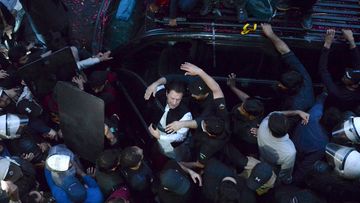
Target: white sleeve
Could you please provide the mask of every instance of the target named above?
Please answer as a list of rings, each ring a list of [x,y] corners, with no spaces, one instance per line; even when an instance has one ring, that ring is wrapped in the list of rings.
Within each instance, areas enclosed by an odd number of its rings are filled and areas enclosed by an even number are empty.
[[[90,58],[83,60],[77,62],[77,66],[79,70],[82,70],[87,68],[100,62],[100,59],[96,57],[90,57]]]
[[[183,141],[186,137],[187,134],[189,130],[189,128],[182,128],[175,132],[177,133],[170,134],[160,135],[160,140],[167,140],[172,142],[177,141]],[[192,120],[192,116],[190,112],[188,112],[179,120],[181,121],[185,121]]]

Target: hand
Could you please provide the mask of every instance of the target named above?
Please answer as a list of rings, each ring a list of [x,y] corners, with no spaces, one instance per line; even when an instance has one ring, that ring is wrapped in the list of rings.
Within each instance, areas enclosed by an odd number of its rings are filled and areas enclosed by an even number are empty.
[[[176,18],[174,19],[169,19],[169,26],[175,27],[176,25],[177,27],[177,22]]]
[[[1,184],[1,189],[5,191],[7,193],[11,200],[15,201],[19,201],[20,199],[19,200],[18,186],[16,185],[11,181],[3,181],[2,179]]]
[[[190,63],[186,62],[180,66],[180,69],[185,71],[185,75],[189,75],[194,76],[199,75],[201,74],[203,70],[196,66]]]
[[[158,129],[155,129],[151,126],[154,124],[150,124],[148,128],[149,132],[153,135],[151,136],[155,137],[156,139],[160,139],[160,133]]]
[[[113,57],[110,57],[111,53],[111,51],[108,51],[104,53],[99,52],[96,56],[101,62],[106,61],[113,59]]]
[[[328,29],[326,32],[325,36],[325,40],[324,47],[329,48],[330,48],[331,45],[334,39],[335,35],[335,30],[333,29]]]
[[[250,132],[254,137],[257,137],[257,134],[258,128],[252,128],[251,127]]]
[[[233,87],[237,86],[236,85],[236,74],[234,73],[232,73],[228,75],[227,81],[227,85],[232,88]]]
[[[343,36],[347,41],[352,42],[354,41],[353,32],[349,29],[343,29],[341,30],[343,34]]]
[[[268,37],[272,37],[270,36],[274,35],[274,33],[272,29],[272,26],[270,24],[266,23],[261,23],[262,30],[265,36]]]
[[[20,156],[25,160],[31,162],[34,158],[35,157],[33,153],[28,153],[26,154],[24,153]]]
[[[190,169],[189,168],[189,173],[192,179],[195,184],[198,183],[199,183],[200,188],[202,185],[202,180],[201,176],[197,173]]]
[[[155,97],[157,88],[157,85],[154,83],[149,86],[147,88],[145,92],[144,97],[145,100],[150,100],[148,99],[152,96],[151,95],[154,97]]]
[[[172,133],[177,131],[182,128],[183,128],[182,123],[181,121],[175,121],[167,125],[165,129],[166,133]]]
[[[86,171],[87,175],[88,175],[92,177],[95,177],[96,172],[96,168],[94,167],[89,167],[89,169],[88,167]]]
[[[52,129],[49,131],[50,132],[44,134],[43,136],[52,140],[58,141],[58,136],[56,131]]]
[[[72,82],[76,83],[79,88],[79,89],[84,90],[84,85],[85,81],[83,77],[81,75],[79,76],[75,76],[72,78]]]
[[[301,117],[302,121],[301,123],[304,125],[306,125],[308,123],[310,115],[309,114],[302,111],[298,110],[298,115]]]
[[[6,74],[8,73],[4,70],[0,70],[0,79],[3,79],[9,76],[9,74]]]
[[[156,5],[156,3],[151,3],[148,8],[150,11],[150,12],[154,13],[158,13],[159,9],[159,6]]]
[[[50,143],[46,142],[42,142],[44,143],[37,144],[37,145],[41,150],[43,153],[47,151],[47,150],[51,148],[51,147]]]

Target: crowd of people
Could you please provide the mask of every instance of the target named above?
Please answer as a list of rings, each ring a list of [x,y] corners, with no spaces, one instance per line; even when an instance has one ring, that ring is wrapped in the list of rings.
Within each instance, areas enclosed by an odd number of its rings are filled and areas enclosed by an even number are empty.
[[[184,62],[179,68],[184,74],[166,74],[148,86],[144,93],[144,99],[150,103],[155,100],[164,108],[149,108],[150,116],[147,130],[153,141],[151,151],[145,151],[140,147],[124,140],[132,136],[122,133],[121,124],[123,109],[117,86],[118,76],[110,70],[90,70],[95,66],[113,59],[111,51],[101,52],[91,57],[82,57],[75,45],[68,48],[72,55],[71,59],[76,67],[75,75],[70,77],[61,71],[57,71],[57,80],[65,81],[77,90],[96,96],[104,101],[103,150],[92,162],[86,159],[65,144],[62,130],[58,95],[51,91],[40,91],[42,83],[33,84],[32,80],[20,74],[19,70],[37,60],[48,57],[54,52],[34,47],[33,43],[18,42],[8,50],[5,45],[1,45],[0,65],[0,178],[1,182],[0,202],[25,203],[41,202],[78,203],[120,203],[129,202],[140,203],[153,202],[162,203],[185,202],[239,203],[266,202],[286,203],[331,202],[360,202],[360,155],[358,151],[360,140],[360,56],[351,29],[342,29],[341,34],[348,44],[352,67],[346,68],[340,83],[335,82],[328,69],[329,53],[336,34],[335,30],[329,28],[324,35],[324,43],[319,61],[318,73],[325,88],[319,95],[315,95],[312,79],[307,70],[287,44],[274,33],[270,24],[264,22],[261,26],[264,36],[270,40],[288,69],[279,79],[276,89],[276,97],[281,98],[272,112],[266,108],[266,102],[238,88],[236,84],[236,74],[228,73],[227,86],[240,101],[233,108],[226,105],[226,95],[216,80],[203,69],[189,62]],[[191,10],[198,1],[171,0],[169,24],[176,26],[176,10],[179,5],[184,11]],[[303,27],[311,28],[311,7],[315,1],[306,1],[303,6]],[[240,22],[246,21],[245,1],[234,2]],[[213,1],[204,0],[200,15],[206,15],[216,6]],[[288,1],[278,1],[278,7],[286,10],[298,5]],[[149,3],[149,9],[155,13],[162,1]],[[11,36],[10,28],[4,30],[3,34]],[[7,8],[0,2],[1,14]],[[35,76],[47,74],[35,72]]]

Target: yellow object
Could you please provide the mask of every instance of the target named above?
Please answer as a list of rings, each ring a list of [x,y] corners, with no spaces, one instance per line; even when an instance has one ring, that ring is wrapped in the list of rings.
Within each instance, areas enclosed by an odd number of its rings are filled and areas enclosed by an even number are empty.
[[[254,25],[251,27],[249,23],[248,23],[243,26],[243,30],[241,32],[242,35],[245,35],[249,33],[249,32],[256,31],[257,27],[257,25],[255,22]]]

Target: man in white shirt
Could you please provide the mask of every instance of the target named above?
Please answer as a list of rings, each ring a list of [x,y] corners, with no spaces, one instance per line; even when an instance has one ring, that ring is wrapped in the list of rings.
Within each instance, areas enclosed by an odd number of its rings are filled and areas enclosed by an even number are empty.
[[[294,111],[271,112],[266,118],[264,118],[259,127],[257,133],[257,138],[260,154],[261,160],[265,161],[272,165],[276,169],[273,171],[279,171],[278,176],[279,180],[286,184],[290,184],[292,181],[292,173],[295,161],[296,154],[296,150],[294,144],[290,139],[288,133],[289,128],[289,124],[288,120],[286,116],[292,116],[299,115],[302,119],[302,124],[306,124],[309,119],[309,114],[302,111],[298,110]],[[280,165],[280,170],[275,170],[279,167]]]
[[[157,139],[161,153],[170,158],[174,159],[178,161],[184,161],[189,154],[189,149],[187,145],[186,139],[188,136],[189,128],[182,128],[176,131],[168,134],[165,130],[166,126],[174,121],[181,121],[192,120],[192,116],[190,112],[186,106],[181,103],[185,89],[184,84],[176,81],[167,84],[166,92],[166,103],[164,112],[159,120],[158,124],[150,124],[148,129],[153,136]],[[159,87],[157,92],[163,88],[164,87]]]

